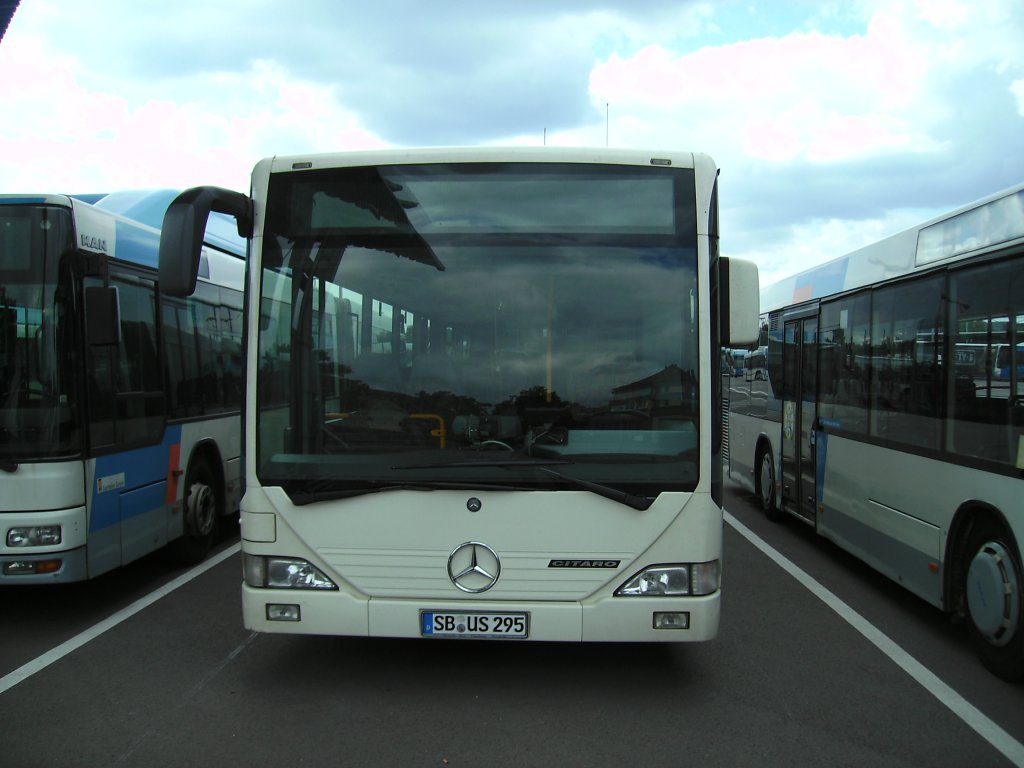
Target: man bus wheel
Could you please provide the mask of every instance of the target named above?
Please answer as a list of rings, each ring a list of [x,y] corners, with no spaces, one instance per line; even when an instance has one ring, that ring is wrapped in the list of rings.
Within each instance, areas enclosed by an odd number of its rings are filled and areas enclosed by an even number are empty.
[[[205,461],[198,458],[190,468],[186,476],[186,493],[183,505],[184,529],[182,537],[174,543],[174,551],[179,560],[187,564],[194,564],[202,561],[210,550],[216,535],[220,510],[213,473]]]
[[[767,519],[774,521],[780,520],[782,516],[775,500],[776,492],[775,472],[774,463],[770,448],[766,448],[759,459],[758,478],[758,493],[761,507]]]
[[[964,582],[963,586],[969,632],[976,651],[985,666],[994,674],[1010,682],[1015,682],[1024,678],[1024,574],[1011,537],[1001,523],[991,518],[982,518],[975,523],[969,534],[964,564]]]

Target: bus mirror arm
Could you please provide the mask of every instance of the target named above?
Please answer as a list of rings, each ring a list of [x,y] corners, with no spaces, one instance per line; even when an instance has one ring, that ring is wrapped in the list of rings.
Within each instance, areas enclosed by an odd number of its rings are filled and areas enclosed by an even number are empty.
[[[164,215],[159,248],[159,272],[160,288],[163,293],[173,296],[189,296],[195,291],[202,247],[209,214],[214,211],[235,217],[239,235],[246,238],[251,237],[253,228],[253,208],[251,199],[247,195],[219,187],[203,186],[188,189],[179,194],[168,207]]]

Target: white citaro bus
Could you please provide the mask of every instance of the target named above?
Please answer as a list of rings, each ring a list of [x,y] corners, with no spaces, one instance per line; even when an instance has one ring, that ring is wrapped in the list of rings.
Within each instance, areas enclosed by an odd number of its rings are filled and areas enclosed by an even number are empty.
[[[202,231],[198,287],[190,299],[160,298],[157,288],[158,230],[141,222],[158,223],[176,190],[91,196],[95,205],[63,195],[0,195],[0,586],[75,581],[94,577],[170,543],[185,562],[199,561],[212,545],[220,518],[237,510],[240,493],[240,442],[242,303],[245,240],[224,230],[224,220],[213,219],[204,245]]]
[[[705,155],[604,150],[477,148],[390,151],[270,158],[254,167],[251,197],[212,188],[190,189],[168,208],[161,244],[161,279],[165,290],[190,293],[199,234],[208,210],[232,213],[251,234],[247,295],[246,489],[242,504],[243,610],[245,627],[264,632],[589,641],[705,640],[715,636],[719,625],[722,541],[719,362],[721,342],[750,343],[757,336],[757,268],[718,255],[717,168]]]
[[[1024,678],[1024,572],[1022,568],[1024,443],[1024,191],[1023,184],[763,289],[761,342],[766,351],[763,374],[731,379],[728,437],[730,478],[756,493],[769,517],[791,514],[935,606],[966,622],[980,657],[994,673],[1011,680]]]

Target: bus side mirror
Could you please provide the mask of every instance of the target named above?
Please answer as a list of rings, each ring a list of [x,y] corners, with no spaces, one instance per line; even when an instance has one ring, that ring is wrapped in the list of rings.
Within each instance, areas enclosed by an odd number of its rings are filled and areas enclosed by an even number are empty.
[[[720,257],[718,261],[720,301],[720,344],[724,347],[750,347],[758,341],[760,328],[759,285],[757,265],[750,261]]]
[[[191,295],[195,289],[204,236],[210,211],[214,211],[235,216],[239,235],[246,238],[251,236],[253,225],[253,212],[251,200],[246,195],[222,188],[206,186],[188,189],[179,194],[171,203],[164,214],[159,247],[159,276],[161,292],[167,295],[182,297]]]
[[[115,346],[121,343],[118,290],[116,286],[90,286],[85,288],[85,315],[86,335],[89,344],[93,346]]]

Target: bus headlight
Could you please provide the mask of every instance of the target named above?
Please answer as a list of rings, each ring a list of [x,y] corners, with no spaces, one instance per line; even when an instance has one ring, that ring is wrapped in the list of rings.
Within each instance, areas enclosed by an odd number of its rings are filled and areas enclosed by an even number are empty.
[[[12,547],[53,546],[61,544],[62,540],[61,525],[46,525],[44,526],[23,526],[13,527],[8,530],[6,538],[7,546]]]
[[[287,558],[253,555],[243,553],[243,567],[244,579],[247,585],[258,588],[328,590],[337,590],[337,585],[312,563],[298,558]]]
[[[694,596],[711,594],[718,590],[720,584],[718,560],[705,563],[660,565],[650,567],[633,576],[615,591],[615,596]]]

